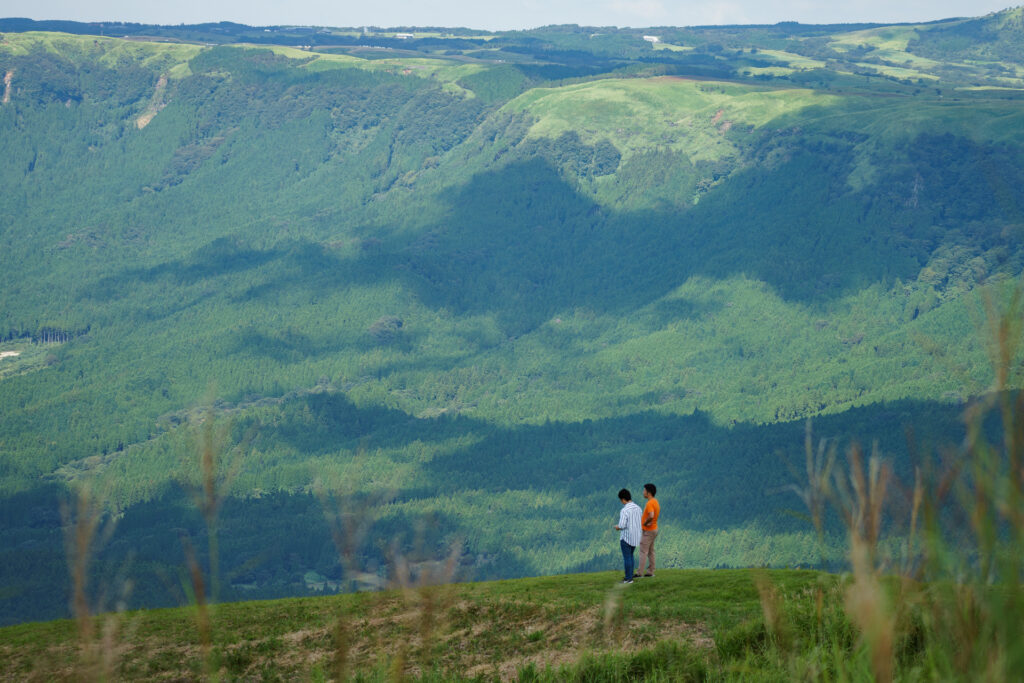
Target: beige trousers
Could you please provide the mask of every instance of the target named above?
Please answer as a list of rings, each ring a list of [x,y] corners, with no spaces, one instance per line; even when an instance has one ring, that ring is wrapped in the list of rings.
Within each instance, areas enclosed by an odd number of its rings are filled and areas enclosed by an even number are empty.
[[[654,545],[658,530],[643,530],[639,548],[639,557],[636,572],[638,574],[654,574],[655,570],[655,556]],[[645,572],[645,558],[647,561],[647,567]]]

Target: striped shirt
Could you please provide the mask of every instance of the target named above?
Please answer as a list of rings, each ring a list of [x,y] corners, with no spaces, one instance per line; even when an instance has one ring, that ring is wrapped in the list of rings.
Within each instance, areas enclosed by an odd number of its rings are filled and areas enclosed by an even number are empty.
[[[618,526],[620,529],[620,539],[626,542],[627,544],[635,547],[639,545],[642,536],[641,525],[641,511],[638,505],[631,501],[622,506],[620,513]]]

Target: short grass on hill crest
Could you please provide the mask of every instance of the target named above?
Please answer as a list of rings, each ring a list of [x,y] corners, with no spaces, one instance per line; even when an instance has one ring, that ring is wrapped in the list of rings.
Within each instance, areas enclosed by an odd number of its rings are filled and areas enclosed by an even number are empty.
[[[567,131],[575,131],[586,143],[608,138],[627,157],[633,152],[649,148],[654,144],[685,152],[692,160],[721,158],[735,153],[734,147],[725,134],[734,126],[761,126],[783,115],[795,113],[812,106],[826,106],[836,102],[838,98],[800,89],[775,90],[725,83],[691,81],[673,77],[643,79],[609,79],[555,88],[539,88],[528,91],[505,106],[505,110],[515,112],[526,111],[536,119],[528,134],[538,137],[555,137]]]
[[[165,63],[184,64],[203,50],[203,46],[195,44],[121,39],[99,36],[70,34],[54,32],[26,32],[22,33],[5,33],[0,49],[14,55],[25,55],[36,50],[42,50],[70,58],[81,57],[98,58],[101,64],[112,68],[125,61],[132,61],[144,66],[161,65]]]
[[[719,660],[721,642],[736,645],[737,633],[761,633],[762,608],[753,570],[659,570],[656,576],[622,586],[619,571],[467,584],[456,584],[386,592],[218,605],[213,612],[213,655],[224,679],[317,679],[327,675],[338,654],[337,625],[344,624],[349,675],[374,676],[398,668],[409,674],[435,673],[444,678],[517,679],[523,670],[553,672],[591,657],[620,656],[661,647],[680,647],[712,663]],[[120,679],[191,678],[203,671],[193,609],[179,608],[96,617],[99,623],[117,622],[111,643],[116,659],[114,677]],[[56,621],[0,629],[0,667],[4,680],[52,680],[71,676],[79,664],[74,622]],[[814,571],[768,571],[771,582],[797,606],[822,582],[837,586],[837,579]]]

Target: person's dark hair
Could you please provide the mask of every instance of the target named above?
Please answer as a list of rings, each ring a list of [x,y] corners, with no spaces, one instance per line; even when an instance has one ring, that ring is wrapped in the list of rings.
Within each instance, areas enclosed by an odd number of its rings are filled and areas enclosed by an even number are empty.
[[[624,488],[619,491],[618,496],[620,500],[630,501],[632,500],[630,491]]]
[[[656,486],[652,483],[644,484],[644,489],[648,491],[651,496],[656,496]]]

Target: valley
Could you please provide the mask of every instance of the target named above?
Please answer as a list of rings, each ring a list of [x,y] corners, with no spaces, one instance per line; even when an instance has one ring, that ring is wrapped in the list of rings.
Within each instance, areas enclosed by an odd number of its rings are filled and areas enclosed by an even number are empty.
[[[836,519],[819,540],[791,486],[801,483],[807,429],[843,454],[854,443],[876,446],[908,490],[923,460],[965,440],[964,409],[994,389],[1020,390],[1020,352],[1002,384],[993,370],[988,319],[1011,304],[1024,267],[1024,62],[1017,9],[982,17],[916,25],[658,28],[659,44],[637,30],[557,26],[522,32],[377,31],[283,27],[110,25],[101,37],[90,24],[0,19],[0,71],[7,75],[0,113],[0,245],[0,617],[5,625],[70,615],[63,514],[83,489],[101,498],[89,577],[95,609],[149,608],[186,602],[176,583],[189,541],[204,568],[219,560],[221,600],[307,596],[332,585],[347,590],[347,571],[391,581],[395,553],[438,559],[457,546],[456,579],[487,580],[605,570],[616,560],[604,527],[618,509],[614,491],[656,480],[666,511],[662,553],[669,568],[844,566],[846,535]],[[330,521],[339,508],[361,510],[369,531],[348,549],[358,568],[340,564]],[[210,526],[198,507],[203,453],[216,455],[217,524]]]

